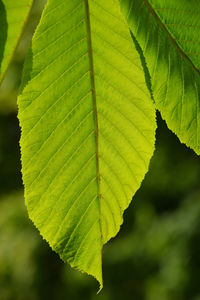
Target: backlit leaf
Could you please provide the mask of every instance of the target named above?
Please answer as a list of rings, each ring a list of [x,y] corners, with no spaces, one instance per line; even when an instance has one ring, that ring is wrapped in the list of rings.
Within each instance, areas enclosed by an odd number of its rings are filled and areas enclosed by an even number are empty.
[[[25,197],[30,217],[54,250],[73,267],[93,275],[102,284],[102,247],[109,239],[117,234],[123,221],[123,212],[128,206],[134,194],[140,186],[148,167],[154,149],[155,129],[155,111],[147,89],[139,55],[134,47],[127,24],[120,11],[118,0],[75,0],[71,1],[49,0],[33,39],[31,50],[27,59],[24,71],[24,88],[19,100],[19,118],[22,131],[21,143],[23,179],[25,186]]]

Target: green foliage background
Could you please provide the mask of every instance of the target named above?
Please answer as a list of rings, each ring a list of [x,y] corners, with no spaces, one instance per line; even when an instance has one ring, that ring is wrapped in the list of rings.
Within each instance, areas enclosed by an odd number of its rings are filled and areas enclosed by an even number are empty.
[[[125,213],[123,226],[118,236],[104,247],[104,259],[103,263],[104,279],[104,290],[97,296],[97,285],[95,280],[86,275],[80,274],[66,266],[42,239],[28,217],[24,204],[20,170],[20,156],[18,143],[20,134],[16,114],[16,96],[20,81],[22,65],[34,27],[37,22],[41,9],[41,1],[37,1],[28,24],[27,29],[15,55],[15,59],[0,89],[0,234],[0,300],[45,300],[84,299],[117,300],[125,299],[148,300],[200,300],[200,255],[200,165],[199,160],[193,151],[180,144],[178,140],[167,128],[158,114],[158,124],[156,150],[151,162],[150,169],[140,189],[137,193],[130,207]]]

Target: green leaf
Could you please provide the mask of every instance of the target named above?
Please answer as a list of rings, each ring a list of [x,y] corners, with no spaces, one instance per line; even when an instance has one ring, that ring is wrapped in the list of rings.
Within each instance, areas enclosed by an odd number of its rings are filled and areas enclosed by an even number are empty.
[[[165,1],[161,0],[120,0],[122,9],[127,19],[134,36],[140,45],[144,55],[151,77],[153,93],[157,108],[159,109],[169,128],[176,133],[180,140],[200,154],[200,107],[199,103],[200,95],[200,62],[199,58],[200,52],[200,40],[199,36],[200,22],[200,5],[199,1],[193,0],[189,1],[185,0],[169,0]]]
[[[120,11],[118,0],[79,0],[67,1],[49,0],[32,42],[32,47],[25,66],[24,84],[27,83],[19,99],[19,118],[22,131],[21,143],[23,180],[25,185],[25,197],[30,217],[54,250],[73,267],[94,276],[102,284],[102,247],[109,239],[117,234],[123,221],[123,212],[128,206],[134,194],[139,187],[148,169],[150,159],[154,151],[155,129],[155,111],[146,84],[139,56],[133,45],[128,27]]]
[[[0,58],[0,84],[4,76],[11,61],[15,50],[18,44],[24,28],[26,24],[29,14],[33,4],[34,0],[22,0],[18,1],[10,0],[0,0]]]

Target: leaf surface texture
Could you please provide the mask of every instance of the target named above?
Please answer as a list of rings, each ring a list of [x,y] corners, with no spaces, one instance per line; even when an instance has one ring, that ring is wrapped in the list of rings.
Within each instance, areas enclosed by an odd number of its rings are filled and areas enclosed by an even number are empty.
[[[77,269],[92,275],[102,284],[102,247],[109,239],[117,234],[123,221],[123,212],[128,206],[134,194],[139,187],[148,169],[149,161],[154,151],[155,127],[155,111],[147,89],[139,55],[133,45],[128,26],[122,14],[117,0],[84,0],[62,1],[49,0],[33,39],[32,46],[24,68],[24,88],[19,100],[19,118],[22,131],[21,143],[23,180],[25,185],[25,198],[30,216],[41,233],[55,251],[60,254],[61,258]]]

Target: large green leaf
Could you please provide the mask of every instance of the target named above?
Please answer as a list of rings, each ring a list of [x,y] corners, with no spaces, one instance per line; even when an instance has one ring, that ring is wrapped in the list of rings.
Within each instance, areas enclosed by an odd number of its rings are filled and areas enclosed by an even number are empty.
[[[170,129],[176,133],[182,142],[186,143],[190,147],[200,154],[200,77],[200,37],[199,33],[200,27],[200,2],[195,0],[165,0],[120,0],[122,7],[134,36],[141,46],[151,76],[153,93],[157,107],[166,121]]]
[[[19,99],[19,118],[22,129],[21,143],[23,180],[25,185],[25,197],[31,219],[54,250],[73,267],[93,275],[102,284],[102,247],[109,239],[117,234],[123,221],[123,212],[128,206],[134,194],[139,187],[148,169],[149,161],[154,151],[155,119],[155,111],[146,86],[139,55],[133,45],[128,27],[120,11],[118,0],[75,0],[71,1],[49,0],[32,42],[32,48],[27,59],[24,71],[24,89]]]
[[[22,0],[18,1],[10,0],[0,0],[0,83],[4,76],[19,41],[27,20],[28,16],[33,4],[34,0]]]

